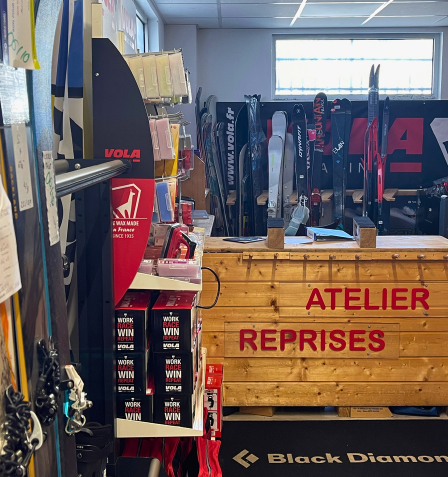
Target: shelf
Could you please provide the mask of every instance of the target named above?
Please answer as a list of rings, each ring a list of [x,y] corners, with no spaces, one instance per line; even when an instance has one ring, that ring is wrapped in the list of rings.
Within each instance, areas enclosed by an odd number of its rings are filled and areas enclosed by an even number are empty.
[[[119,418],[115,419],[116,438],[139,438],[162,437],[184,437],[203,436],[203,430],[204,391],[207,353],[206,348],[202,348],[201,381],[197,384],[200,386],[199,397],[196,401],[195,420],[192,428],[179,427],[140,421],[133,421]]]
[[[189,291],[202,291],[202,282],[198,284],[175,279],[156,276],[138,272],[131,284],[130,289],[160,290]]]
[[[203,421],[203,410],[195,421],[193,429],[182,427],[165,425],[146,422],[133,421],[122,419],[115,419],[117,438],[138,438],[161,437],[180,437],[201,436],[203,433],[202,427]]]

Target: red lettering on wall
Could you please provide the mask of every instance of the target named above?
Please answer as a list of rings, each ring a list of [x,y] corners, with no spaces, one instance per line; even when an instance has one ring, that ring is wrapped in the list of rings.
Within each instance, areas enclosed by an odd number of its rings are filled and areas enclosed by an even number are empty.
[[[429,305],[428,305],[426,300],[429,298],[429,292],[430,291],[425,288],[419,288],[415,289],[412,289],[411,296],[411,310],[415,310],[417,306],[417,302],[420,302],[424,309],[427,310],[429,309]],[[417,294],[421,294],[421,296],[417,296]]]
[[[312,291],[311,295],[306,306],[307,311],[308,310],[314,305],[318,305],[324,311],[326,307],[324,301],[318,288],[314,288]]]
[[[407,310],[409,306],[403,305],[398,305],[397,302],[400,301],[407,301],[407,297],[403,296],[398,296],[398,293],[404,293],[408,292],[408,288],[393,288],[391,294],[392,294],[391,299],[391,309],[394,310]]]
[[[257,351],[257,346],[254,342],[257,336],[257,332],[255,330],[249,329],[241,329],[240,332],[240,351],[244,351],[244,343],[248,343],[251,348],[255,351]],[[246,337],[245,334],[249,334],[251,336]]]
[[[326,293],[330,293],[331,299],[330,306],[333,311],[336,307],[336,294],[342,292],[342,289],[340,288],[328,288],[324,289],[325,294]]]
[[[397,118],[392,124],[389,130],[388,147],[388,155],[392,154],[397,150],[405,150],[408,155],[421,155],[423,150],[423,142],[424,118]]]
[[[349,342],[349,347],[350,351],[365,351],[366,349],[367,348],[363,347],[356,346],[356,343],[360,343],[365,341],[365,339],[363,338],[357,338],[356,335],[360,334],[364,334],[367,332],[364,330],[350,330],[349,337],[350,335]]]
[[[378,344],[380,346],[375,347],[371,342],[369,345],[369,349],[374,352],[378,352],[383,350],[385,347],[385,341],[381,338],[384,338],[384,332],[380,330],[374,330],[369,333],[369,337],[370,341],[371,341]],[[378,334],[379,338],[377,336]]]
[[[385,310],[387,309],[387,289],[385,288],[383,288],[382,293],[382,309]]]
[[[276,334],[276,330],[274,329],[265,329],[261,330],[261,350],[266,351],[273,351],[277,350],[277,346],[267,346],[266,343],[269,342],[275,342],[277,338],[273,337],[267,337],[267,334]]]
[[[346,341],[342,338],[345,338],[345,332],[342,330],[332,330],[330,333],[330,339],[335,342],[340,344],[339,348],[332,343],[329,344],[329,348],[333,351],[343,351],[346,347]],[[336,335],[340,335],[341,337],[336,336]]]
[[[381,307],[378,305],[370,305],[370,291],[367,287],[365,290],[365,301],[364,299],[365,305],[365,309],[368,310],[377,310]]]
[[[280,333],[280,350],[283,351],[285,350],[285,344],[288,343],[293,342],[297,339],[297,334],[294,330],[290,330],[286,329],[287,330],[281,330]]]
[[[317,336],[317,332],[313,330],[300,330],[299,347],[301,352],[302,351],[304,350],[304,344],[306,343],[310,346],[313,351],[317,351],[317,348],[314,342],[316,340]],[[311,335],[307,339],[306,335]]]
[[[326,347],[326,334],[325,330],[321,330],[321,351],[325,351]]]
[[[360,297],[358,296],[352,296],[351,293],[357,293],[361,292],[361,288],[346,288],[345,291],[345,309],[348,310],[360,310],[362,306],[358,305],[350,305],[350,302],[355,301],[360,301]]]

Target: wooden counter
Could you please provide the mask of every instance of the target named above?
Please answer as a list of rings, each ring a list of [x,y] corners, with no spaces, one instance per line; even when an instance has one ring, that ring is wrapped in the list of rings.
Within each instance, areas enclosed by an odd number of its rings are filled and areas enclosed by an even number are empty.
[[[268,250],[266,242],[238,244],[215,238],[206,239],[203,264],[217,271],[221,281],[221,292],[217,306],[210,310],[203,310],[203,341],[208,350],[208,361],[224,363],[224,406],[319,406],[448,405],[448,240],[442,237],[430,236],[378,237],[376,249],[360,249],[355,242],[300,243],[303,239],[287,239],[283,251]],[[202,303],[207,304],[214,300],[217,288],[212,274],[204,272]]]

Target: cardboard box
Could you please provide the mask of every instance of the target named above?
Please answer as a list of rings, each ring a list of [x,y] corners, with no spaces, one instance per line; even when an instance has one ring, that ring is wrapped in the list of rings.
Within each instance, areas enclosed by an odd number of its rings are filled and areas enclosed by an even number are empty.
[[[390,418],[394,416],[388,407],[350,407],[350,417],[355,418],[368,418],[372,419],[385,418]]]
[[[141,395],[145,393],[147,388],[147,369],[149,354],[150,353],[145,352],[141,353],[131,353],[124,355],[117,355],[114,362],[116,375],[116,390],[118,394]]]
[[[166,291],[161,293],[152,309],[153,352],[167,352],[172,351],[180,353],[189,352],[193,349],[196,323],[196,292],[184,292]]]
[[[147,348],[148,320],[148,310],[151,299],[151,292],[147,291],[128,291],[115,309],[115,333],[116,351],[125,353],[136,352],[145,352]]]

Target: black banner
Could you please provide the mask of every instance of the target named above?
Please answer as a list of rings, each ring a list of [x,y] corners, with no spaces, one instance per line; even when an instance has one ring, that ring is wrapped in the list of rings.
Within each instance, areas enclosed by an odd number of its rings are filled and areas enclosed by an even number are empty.
[[[390,121],[385,183],[385,188],[414,189],[431,186],[434,180],[448,175],[448,101],[437,100],[429,101],[391,101],[390,106]],[[352,124],[347,172],[347,189],[363,189],[363,173],[361,159],[364,153],[364,137],[367,126],[367,101],[352,102]],[[227,135],[226,148],[228,190],[236,190],[234,169],[238,163],[235,153],[236,134],[246,134],[236,130],[236,118],[244,103],[240,102],[225,103],[219,102],[217,106],[217,122],[224,122]],[[265,134],[269,139],[271,132],[271,118],[275,111],[284,110],[287,114],[290,122],[293,105],[298,102],[266,102],[261,104],[261,119]],[[326,128],[327,133],[322,176],[322,189],[332,189],[331,123],[328,117]],[[309,123],[313,122],[312,102],[303,103]],[[268,174],[266,169],[264,189],[268,188]],[[382,116],[383,100],[380,106],[380,119]]]

